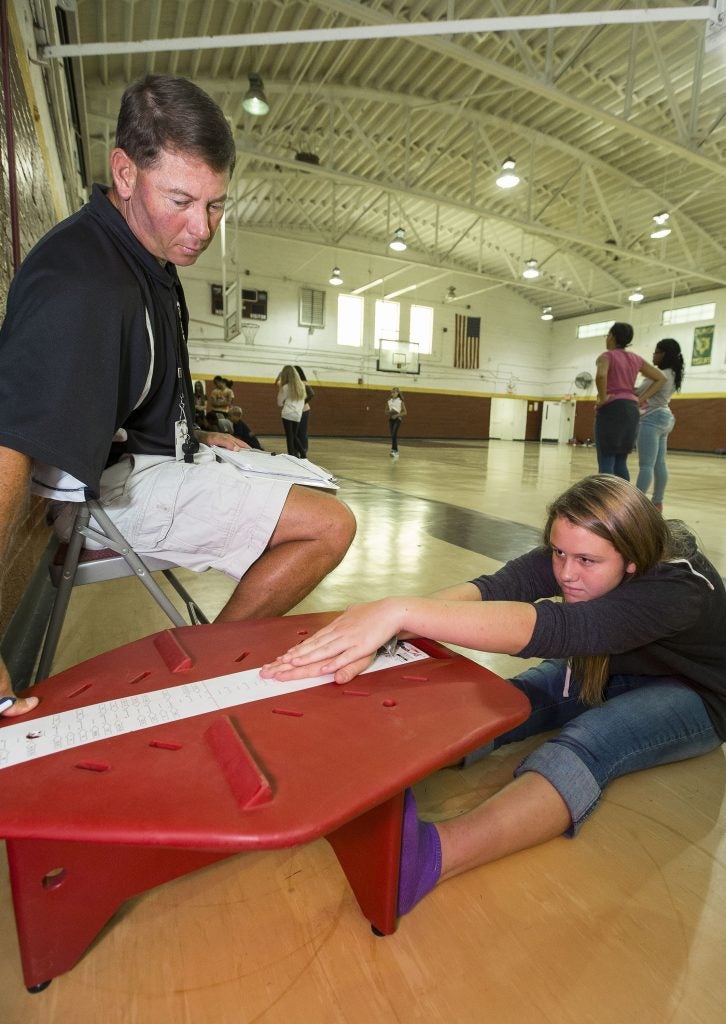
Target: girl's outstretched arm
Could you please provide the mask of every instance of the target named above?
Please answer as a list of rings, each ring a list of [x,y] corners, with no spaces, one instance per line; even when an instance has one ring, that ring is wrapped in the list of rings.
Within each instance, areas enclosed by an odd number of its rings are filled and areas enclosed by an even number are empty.
[[[474,586],[466,583],[465,599],[461,600],[409,597],[393,597],[365,604],[352,605],[338,618],[261,670],[261,676],[285,681],[333,673],[336,683],[348,682],[369,665],[375,652],[393,636],[402,634],[419,635],[476,649],[499,653],[517,654],[531,639],[536,619],[535,606],[521,602],[483,602],[472,599]],[[451,588],[442,594],[456,593],[460,588]]]

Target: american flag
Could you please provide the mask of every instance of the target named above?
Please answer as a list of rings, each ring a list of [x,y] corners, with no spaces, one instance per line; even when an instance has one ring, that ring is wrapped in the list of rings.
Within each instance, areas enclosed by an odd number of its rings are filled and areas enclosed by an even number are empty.
[[[454,368],[479,369],[480,330],[481,318],[455,314],[455,337]]]

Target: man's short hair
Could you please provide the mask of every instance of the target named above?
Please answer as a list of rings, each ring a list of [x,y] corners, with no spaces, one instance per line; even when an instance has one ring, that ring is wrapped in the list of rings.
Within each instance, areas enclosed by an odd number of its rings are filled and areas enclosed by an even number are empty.
[[[151,166],[158,160],[162,150],[197,156],[216,172],[233,172],[236,158],[235,145],[231,129],[221,109],[206,92],[187,79],[162,74],[149,74],[130,85],[123,94],[117,122],[116,143],[142,170]]]

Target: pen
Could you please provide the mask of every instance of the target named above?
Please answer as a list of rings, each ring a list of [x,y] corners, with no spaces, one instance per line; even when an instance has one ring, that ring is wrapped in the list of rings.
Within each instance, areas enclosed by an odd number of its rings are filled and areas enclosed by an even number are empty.
[[[12,696],[7,696],[0,699],[0,714],[6,710],[14,705],[16,701],[16,698]]]

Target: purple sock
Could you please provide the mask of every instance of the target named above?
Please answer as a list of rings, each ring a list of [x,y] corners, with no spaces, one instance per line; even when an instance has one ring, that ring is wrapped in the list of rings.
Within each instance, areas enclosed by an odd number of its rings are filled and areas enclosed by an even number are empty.
[[[403,820],[397,911],[399,917],[409,912],[435,885],[441,873],[441,847],[439,834],[434,824],[420,821],[417,816],[416,800],[411,789],[407,789],[404,794]]]

